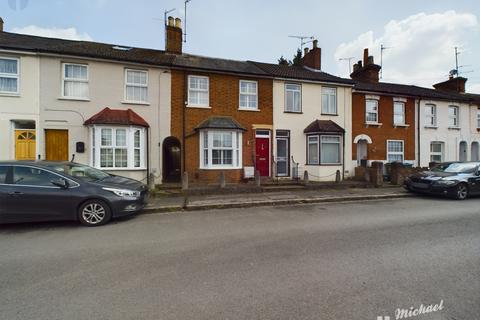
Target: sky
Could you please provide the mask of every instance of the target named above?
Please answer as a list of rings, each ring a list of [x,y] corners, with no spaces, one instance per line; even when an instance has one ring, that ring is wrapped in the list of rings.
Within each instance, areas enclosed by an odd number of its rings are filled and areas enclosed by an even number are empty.
[[[449,71],[455,68],[455,54],[454,47],[458,47],[459,74],[467,78],[467,91],[480,93],[480,1],[476,0],[356,0],[317,1],[309,0],[286,1],[282,0],[189,0],[187,12],[187,41],[184,45],[184,52],[195,54],[239,60],[251,60],[276,63],[280,55],[290,59],[300,45],[300,40],[289,36],[314,36],[322,49],[322,70],[335,75],[349,77],[349,62],[344,58],[351,58],[352,64],[363,56],[363,48],[368,48],[379,65],[381,44],[387,48],[383,53],[382,81],[419,85],[429,87],[448,78]],[[72,39],[89,40],[129,46],[164,49],[164,10],[176,9],[169,14],[184,20],[184,0],[0,0],[0,14],[4,20],[6,31]]]

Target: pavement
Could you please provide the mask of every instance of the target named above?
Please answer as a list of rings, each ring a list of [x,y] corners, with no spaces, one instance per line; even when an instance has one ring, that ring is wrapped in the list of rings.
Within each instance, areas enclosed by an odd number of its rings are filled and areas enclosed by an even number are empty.
[[[242,208],[264,206],[296,204],[348,201],[409,197],[414,195],[407,192],[401,187],[389,186],[379,188],[354,188],[332,189],[295,189],[280,191],[275,191],[251,193],[236,193],[178,196],[168,196],[152,197],[143,213],[149,213],[172,212],[186,210],[204,210],[213,209]]]
[[[414,197],[397,199],[197,211],[178,214],[152,214],[117,220],[103,227],[87,228],[74,223],[44,223],[0,226],[0,318],[9,320],[78,319],[209,319],[315,319],[328,320],[377,319],[388,315],[393,320],[397,308],[412,309],[442,302],[442,310],[408,319],[431,320],[477,319],[480,312],[480,226],[479,198],[460,201],[435,198]]]

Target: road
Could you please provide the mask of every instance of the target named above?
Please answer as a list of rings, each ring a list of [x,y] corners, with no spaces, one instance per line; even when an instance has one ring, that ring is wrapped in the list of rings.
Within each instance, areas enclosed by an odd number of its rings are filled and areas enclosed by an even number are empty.
[[[204,211],[165,215],[143,215],[114,222],[104,227],[87,228],[71,223],[55,223],[0,226],[0,319],[7,319],[314,319],[318,320],[367,319],[376,320],[378,315],[394,317],[396,309],[443,302],[443,310],[409,319],[480,319],[480,199],[471,199],[461,202],[443,199],[412,198],[396,200]]]

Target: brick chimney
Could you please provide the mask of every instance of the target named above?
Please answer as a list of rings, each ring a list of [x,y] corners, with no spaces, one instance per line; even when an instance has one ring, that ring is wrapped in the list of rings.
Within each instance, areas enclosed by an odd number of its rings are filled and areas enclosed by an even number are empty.
[[[3,32],[4,30],[4,21],[0,16],[0,32]]]
[[[182,53],[182,34],[183,36],[181,25],[181,20],[178,18],[174,18],[169,15],[166,27],[165,52],[169,53],[180,54]]]
[[[368,48],[365,47],[363,57],[363,65],[361,60],[357,62],[359,63],[353,65],[353,71],[350,75],[351,78],[356,81],[366,82],[373,83],[379,83],[379,72],[381,68],[379,65],[374,64],[374,56],[369,56],[368,52]]]
[[[439,83],[433,85],[433,86],[436,90],[446,92],[465,93],[465,86],[467,79],[468,78],[460,77],[454,77],[451,75],[449,79],[449,80]]]
[[[313,40],[313,46],[311,50],[307,50],[309,49],[307,48],[304,49],[304,56],[302,59],[302,65],[316,70],[321,70],[321,48],[318,48],[318,40]]]

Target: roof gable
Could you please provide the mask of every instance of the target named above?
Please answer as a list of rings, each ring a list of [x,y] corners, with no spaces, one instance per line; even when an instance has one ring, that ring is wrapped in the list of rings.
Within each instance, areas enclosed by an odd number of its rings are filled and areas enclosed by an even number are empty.
[[[107,107],[102,110],[85,121],[83,125],[104,124],[127,125],[149,127],[149,124],[140,116],[132,110],[130,109],[125,110],[111,109]]]

